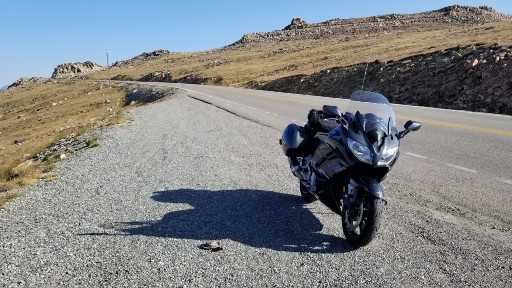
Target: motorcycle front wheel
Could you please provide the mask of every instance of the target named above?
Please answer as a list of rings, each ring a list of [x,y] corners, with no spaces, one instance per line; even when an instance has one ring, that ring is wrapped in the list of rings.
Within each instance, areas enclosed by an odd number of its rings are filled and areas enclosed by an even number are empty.
[[[380,222],[384,203],[382,199],[376,198],[361,191],[363,193],[358,193],[358,196],[355,202],[350,205],[345,206],[342,212],[342,228],[347,241],[353,246],[360,247],[368,245],[375,236],[380,226]]]

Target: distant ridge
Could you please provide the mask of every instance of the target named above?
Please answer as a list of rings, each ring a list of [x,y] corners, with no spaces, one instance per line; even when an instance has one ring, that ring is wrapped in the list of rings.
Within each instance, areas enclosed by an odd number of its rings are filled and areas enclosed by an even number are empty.
[[[291,23],[282,30],[267,32],[245,34],[241,39],[226,47],[243,46],[254,43],[268,43],[293,40],[326,39],[336,36],[345,36],[345,40],[350,40],[367,37],[384,33],[403,30],[416,26],[431,27],[451,25],[457,26],[474,25],[507,20],[512,20],[512,15],[500,13],[488,6],[473,7],[467,6],[453,5],[436,10],[412,14],[391,14],[361,18],[343,19],[338,18],[319,23],[306,23],[302,18],[294,18]]]
[[[0,88],[0,92],[3,91],[5,91],[8,87],[10,85],[5,85]]]

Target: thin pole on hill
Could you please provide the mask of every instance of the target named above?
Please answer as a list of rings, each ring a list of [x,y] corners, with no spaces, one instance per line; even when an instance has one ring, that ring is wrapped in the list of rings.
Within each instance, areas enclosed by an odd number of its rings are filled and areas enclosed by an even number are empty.
[[[111,89],[111,83],[110,74],[109,69],[110,71],[109,60],[108,49],[106,49],[106,52],[107,66],[108,79],[109,83],[109,89]]]

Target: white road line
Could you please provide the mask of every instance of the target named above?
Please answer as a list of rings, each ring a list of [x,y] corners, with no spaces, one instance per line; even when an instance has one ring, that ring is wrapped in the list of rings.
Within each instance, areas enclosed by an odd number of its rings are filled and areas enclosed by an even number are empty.
[[[270,114],[270,112],[265,112],[266,114]]]
[[[504,182],[508,184],[512,185],[512,180],[501,180]]]
[[[481,112],[468,111],[464,110],[459,110],[447,109],[431,107],[417,106],[408,105],[400,104],[390,104],[393,106],[399,106],[415,108],[432,110],[447,111],[459,113],[475,114],[480,115],[498,117],[504,117],[508,118],[512,117],[510,115],[496,114]]]
[[[290,121],[295,122],[299,122],[297,120],[293,119]]]
[[[406,152],[405,154],[415,157],[423,159],[427,159],[428,157],[420,155],[414,153]]]
[[[279,116],[276,114],[271,114],[274,116]]]
[[[444,163],[449,167],[450,167],[465,171],[473,173],[478,173],[476,172],[478,171],[474,170],[460,166],[449,163]]]

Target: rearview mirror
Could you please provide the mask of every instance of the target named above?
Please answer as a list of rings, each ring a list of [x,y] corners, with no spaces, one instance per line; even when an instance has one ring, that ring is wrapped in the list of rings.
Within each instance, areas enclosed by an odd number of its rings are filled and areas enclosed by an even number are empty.
[[[397,138],[400,139],[404,137],[411,131],[418,131],[422,125],[420,122],[416,122],[411,120],[408,120],[405,124],[404,126],[405,130],[400,132],[397,134]]]
[[[409,120],[405,123],[404,127],[406,130],[417,131],[419,130],[422,125],[421,123],[410,120]]]
[[[342,117],[342,114],[340,110],[337,106],[323,105],[323,107],[322,111],[325,115],[338,118]]]

